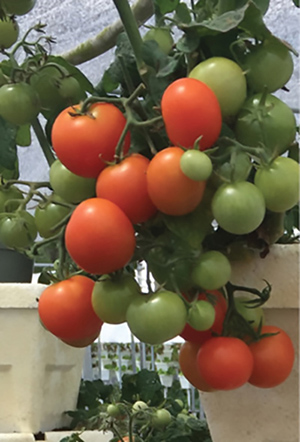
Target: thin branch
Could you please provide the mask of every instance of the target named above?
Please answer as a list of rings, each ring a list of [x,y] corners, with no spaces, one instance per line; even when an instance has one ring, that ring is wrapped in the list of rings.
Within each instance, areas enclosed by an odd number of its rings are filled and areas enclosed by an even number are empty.
[[[87,61],[91,60],[104,53],[115,46],[118,35],[124,30],[121,20],[117,20],[117,21],[105,28],[96,36],[82,43],[75,48],[61,56],[74,65],[79,65]],[[152,0],[137,0],[135,4],[131,7],[138,26],[140,26],[148,20],[154,13]]]

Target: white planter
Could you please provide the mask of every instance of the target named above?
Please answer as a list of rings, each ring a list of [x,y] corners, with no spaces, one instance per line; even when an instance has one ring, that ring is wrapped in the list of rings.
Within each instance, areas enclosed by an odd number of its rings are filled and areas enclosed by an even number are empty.
[[[299,341],[299,245],[275,245],[265,259],[257,257],[245,263],[234,263],[233,268],[233,276],[231,280],[233,284],[249,286],[261,289],[265,286],[264,278],[272,285],[271,299],[266,303],[266,324],[279,326],[289,334],[293,341],[296,353],[294,368],[289,378],[283,384],[271,389],[261,389],[248,384],[236,390],[226,392],[200,393],[201,400],[211,432],[213,442],[233,442],[237,441],[250,442],[299,442],[299,367],[298,363]]]
[[[46,331],[40,324],[37,309],[38,304],[37,300],[45,286],[40,284],[0,284],[0,390],[1,394],[0,409],[0,433],[38,433],[64,427],[69,422],[69,418],[63,414],[65,411],[75,409],[81,377],[84,357],[84,349],[75,349],[65,344]]]

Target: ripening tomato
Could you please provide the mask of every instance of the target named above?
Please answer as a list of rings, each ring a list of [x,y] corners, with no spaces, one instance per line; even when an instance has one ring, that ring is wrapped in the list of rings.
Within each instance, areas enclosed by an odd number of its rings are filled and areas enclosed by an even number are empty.
[[[141,223],[146,221],[155,214],[157,210],[150,198],[148,192],[146,174],[150,160],[139,154],[132,154],[119,163],[105,168],[100,174],[97,180],[96,187],[96,191],[97,197],[108,199],[120,207],[128,217],[134,224]]]
[[[180,147],[168,147],[157,153],[151,160],[147,170],[147,176],[148,192],[152,201],[158,210],[168,215],[176,215],[174,216],[184,215],[193,211],[201,201],[203,196],[206,185],[206,181],[195,181],[189,178],[181,171],[180,160],[184,152]]]
[[[196,140],[201,136],[200,145],[200,149],[204,150],[212,146],[219,136],[222,124],[222,118],[220,106],[215,93],[204,83],[194,78],[180,78],[169,85],[163,94],[161,102],[161,110],[167,133],[169,138],[173,144],[187,148],[192,148]]]
[[[193,342],[186,341],[186,342],[182,344],[179,353],[179,365],[182,372],[184,376],[193,386],[199,390],[208,392],[213,390],[204,380],[201,376],[197,369],[196,363],[197,357],[198,352],[201,345]]]
[[[187,323],[184,329],[179,335],[187,341],[196,343],[201,344],[213,336],[213,334],[221,334],[226,313],[227,309],[227,302],[221,291],[214,290],[216,291],[209,291],[203,292],[198,294],[198,300],[202,300],[209,301],[214,306],[215,312],[215,318],[214,322],[212,326],[209,330],[201,331],[196,330]]]
[[[276,326],[268,325],[262,327],[261,333],[274,333],[274,335],[269,336],[251,344],[249,347],[254,359],[254,367],[248,383],[261,388],[271,388],[280,384],[286,380],[290,374],[294,365],[295,353],[292,341],[288,334],[283,330]]]
[[[123,211],[115,204],[105,199],[99,198],[90,198],[80,203],[75,209],[67,225],[65,233],[65,241],[67,250],[71,257],[79,267],[88,272],[94,274],[104,274],[113,272],[125,266],[131,259],[135,249],[135,232],[132,224]]]
[[[70,278],[48,286],[42,293],[39,299],[38,310],[41,321],[47,330],[59,338],[68,342],[83,340],[99,333],[103,323],[95,313],[92,307],[91,298],[95,282],[86,276],[76,275]]]
[[[65,167],[75,174],[83,177],[92,178],[96,178],[105,167],[107,163],[114,160],[116,146],[126,124],[126,118],[118,108],[110,103],[96,103],[91,106],[86,114],[82,115],[80,113],[76,114],[80,108],[79,105],[66,108],[58,115],[53,125],[51,137],[53,146],[58,158]],[[128,152],[130,145],[130,135],[128,131],[126,135],[123,147],[123,154]]]
[[[253,368],[253,356],[247,344],[240,339],[233,337],[214,337],[205,342],[199,349],[197,356],[197,368],[200,374],[203,378],[212,388],[222,390],[230,390],[238,388],[245,384],[250,378]]]

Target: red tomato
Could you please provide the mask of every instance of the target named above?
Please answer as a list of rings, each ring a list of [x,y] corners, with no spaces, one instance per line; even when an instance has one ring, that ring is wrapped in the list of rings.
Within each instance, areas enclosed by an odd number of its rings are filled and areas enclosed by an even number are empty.
[[[213,337],[204,343],[200,348],[197,355],[197,368],[200,374],[207,383],[213,388],[219,390],[232,390],[240,387],[248,381],[251,375],[253,368],[253,357],[251,352],[246,343],[239,339],[234,337]]]
[[[96,191],[97,197],[105,198],[117,204],[134,224],[141,223],[146,221],[155,214],[157,210],[150,198],[148,193],[147,186],[146,172],[150,161],[145,157],[139,154],[133,154],[118,164],[109,166],[101,172],[97,180],[96,187]]]
[[[180,165],[180,159],[184,152],[180,147],[169,147],[162,150],[155,155],[150,162],[147,172],[148,191],[151,199],[158,210],[166,214],[178,216],[192,212],[198,205],[202,199],[206,185],[206,181],[194,181],[187,177],[182,171]]]
[[[220,334],[222,333],[223,324],[227,309],[227,303],[225,298],[220,291],[214,290],[216,291],[207,291],[206,293],[200,293],[198,296],[198,300],[205,300],[213,303],[215,310],[215,320],[213,326],[209,330],[203,331],[198,331],[193,328],[188,324],[186,324],[184,329],[180,335],[182,337],[187,341],[202,344],[213,336],[213,333]],[[207,296],[207,293],[214,296]]]
[[[106,162],[110,162],[114,160],[116,146],[126,123],[125,117],[117,107],[109,103],[95,103],[89,109],[86,115],[73,115],[80,107],[79,105],[66,108],[58,115],[53,125],[51,137],[53,146],[58,158],[65,167],[75,174],[83,177],[92,178],[96,178],[99,174],[106,166]],[[130,145],[130,133],[126,134],[123,150],[124,155],[128,152]]]
[[[39,315],[42,323],[46,329],[56,336],[64,340],[73,341],[83,340],[100,333],[102,322],[92,309],[91,298],[95,282],[86,276],[76,275],[70,278],[48,286],[42,293],[39,300],[38,309]]]
[[[208,392],[213,390],[204,380],[200,375],[197,369],[196,363],[197,355],[200,345],[196,343],[190,342],[185,342],[181,347],[179,353],[179,364],[181,371],[185,377],[193,386],[199,390]]]
[[[65,242],[67,250],[71,257],[79,267],[88,272],[94,274],[105,274],[113,272],[125,266],[131,259],[135,249],[135,232],[132,224],[123,211],[115,204],[105,199],[99,198],[90,198],[80,203],[75,209],[67,225],[65,233]]]
[[[254,366],[252,374],[249,380],[249,383],[260,388],[271,388],[276,386],[285,381],[291,372],[293,367],[295,357],[295,353],[292,341],[288,334],[283,330],[275,326],[267,325],[262,327],[261,333],[279,333],[275,335],[263,338],[260,341],[252,343],[249,347],[254,359]]]
[[[186,148],[192,148],[196,140],[201,136],[200,149],[204,150],[211,147],[218,138],[221,130],[222,120],[220,105],[214,92],[204,83],[194,78],[180,78],[169,85],[162,96],[161,105],[162,115],[165,125],[168,137],[174,145],[182,146]]]

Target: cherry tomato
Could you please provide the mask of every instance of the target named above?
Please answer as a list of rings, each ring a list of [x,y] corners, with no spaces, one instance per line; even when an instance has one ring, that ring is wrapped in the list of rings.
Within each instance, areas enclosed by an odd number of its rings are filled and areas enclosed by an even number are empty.
[[[156,41],[159,47],[165,54],[169,54],[171,52],[174,42],[171,33],[169,29],[157,27],[158,28],[152,28],[147,31],[144,36],[143,39],[145,41],[153,40]]]
[[[126,119],[120,110],[112,104],[108,103],[94,103],[89,109],[86,115],[75,115],[80,105],[66,108],[59,114],[54,123],[52,129],[52,144],[58,158],[66,168],[77,175],[89,178],[96,178],[99,174],[106,166],[108,162],[112,162],[114,159],[116,147],[126,123]],[[123,149],[124,155],[128,152],[130,144],[130,135],[128,131],[125,138]]]
[[[209,329],[213,326],[215,319],[215,310],[212,304],[207,301],[203,300],[198,300],[192,304],[188,311],[188,316],[187,321],[190,326],[194,329],[198,331],[204,331]]]
[[[254,363],[252,354],[247,344],[238,338],[232,337],[213,337],[205,342],[199,349],[197,356],[197,368],[200,374],[204,379],[212,388],[220,390],[230,390],[238,388],[245,384],[249,379],[252,373]]]
[[[19,35],[19,27],[17,23],[13,18],[9,17],[3,17],[5,18],[0,18],[0,49],[7,49],[11,47],[17,40]]]
[[[272,388],[280,384],[286,380],[290,374],[294,365],[295,353],[292,341],[288,334],[283,330],[276,326],[266,325],[262,327],[261,333],[275,333],[274,335],[265,337],[258,341],[251,344],[249,347],[254,359],[254,366],[249,381],[252,385],[262,388]]]
[[[178,147],[168,147],[157,153],[152,159],[148,167],[147,174],[148,192],[152,201],[159,211],[169,215],[183,215],[193,211],[201,201],[205,190],[206,182],[202,181],[197,182],[187,177],[182,171],[180,165],[180,160],[183,154],[183,150]]]
[[[191,278],[194,284],[200,287],[205,290],[213,290],[218,289],[225,285],[229,281],[231,274],[231,267],[230,263],[228,259],[225,255],[218,251],[211,250],[201,254],[199,258],[194,262],[194,266],[192,271]]]
[[[180,160],[180,166],[183,173],[189,178],[196,181],[206,181],[210,176],[212,172],[213,168],[212,163],[209,157],[205,153],[195,149],[190,149],[185,151],[182,156]]]
[[[33,243],[37,235],[37,229],[34,218],[30,213],[24,210],[20,210],[20,211],[5,215],[0,220],[0,239],[3,244],[7,247],[11,248],[22,249],[30,247]]]
[[[162,114],[168,136],[171,142],[176,146],[181,146],[190,149],[201,135],[200,145],[200,149],[204,150],[212,146],[215,142],[220,134],[222,122],[221,110],[216,96],[212,90],[202,82],[193,78],[180,78],[169,85],[162,96],[161,105]]]
[[[92,291],[94,287],[94,281],[86,276],[76,275],[70,278],[48,286],[42,293],[39,299],[38,310],[40,318],[46,329],[59,338],[70,342],[89,338],[97,333],[99,334],[102,322],[94,312],[91,302]]]
[[[53,196],[45,203],[41,203],[36,207],[34,215],[35,221],[39,234],[44,238],[48,238],[58,233],[63,227],[55,228],[59,223],[69,215],[71,211],[71,207],[67,207],[58,203],[65,203],[61,198],[55,195],[51,195]]]
[[[3,85],[0,89],[0,115],[7,121],[16,125],[22,125],[29,124],[38,114],[40,110],[40,102],[39,97],[33,87],[26,83],[22,82],[19,83]]]
[[[36,4],[36,0],[1,0],[1,5],[4,9],[7,14],[16,15],[24,15],[31,11],[35,5]]]
[[[90,198],[80,203],[75,209],[67,225],[65,233],[65,241],[67,250],[72,258],[78,266],[90,273],[95,274],[104,274],[113,272],[125,266],[131,260],[135,247],[135,233],[131,222],[120,208],[110,201],[100,198]]]
[[[96,189],[96,193],[98,197],[105,198],[113,202],[121,208],[131,221],[135,224],[145,222],[155,214],[157,210],[150,198],[148,193],[146,173],[150,162],[147,158],[139,154],[132,154],[116,165],[106,167],[100,174],[97,180]]]

